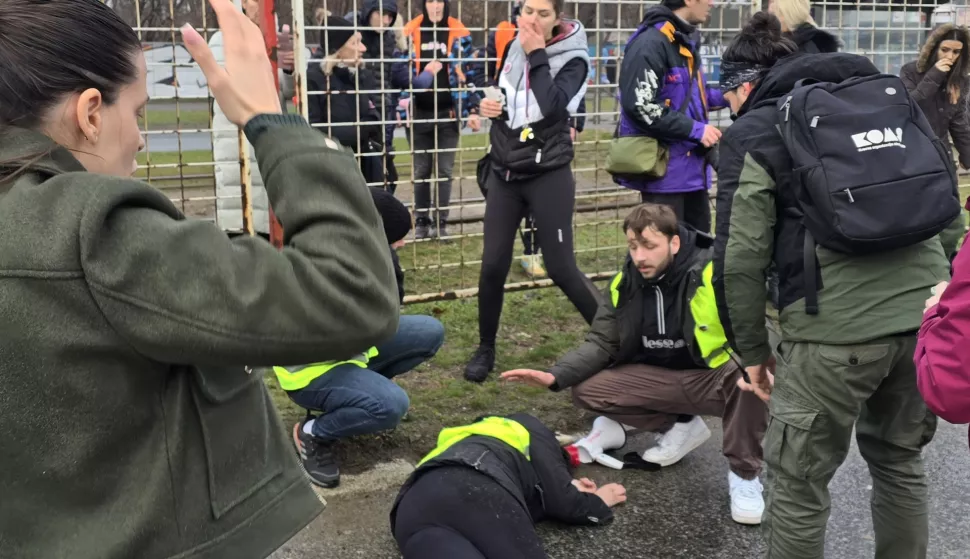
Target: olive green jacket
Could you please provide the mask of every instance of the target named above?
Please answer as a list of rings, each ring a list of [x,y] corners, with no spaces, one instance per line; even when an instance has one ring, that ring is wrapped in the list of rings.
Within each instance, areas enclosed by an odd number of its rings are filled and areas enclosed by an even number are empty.
[[[297,117],[256,117],[270,126],[258,135],[247,125],[274,210],[287,230],[286,246],[281,252],[260,238],[230,238],[212,223],[186,219],[164,194],[136,180],[88,174],[69,152],[39,134],[10,127],[0,133],[0,163],[41,155],[26,172],[0,186],[0,426],[0,558],[51,559],[264,558],[320,513],[323,507],[308,484],[260,375],[252,368],[342,358],[376,344],[396,332],[399,310],[392,267],[378,213],[353,157]]]

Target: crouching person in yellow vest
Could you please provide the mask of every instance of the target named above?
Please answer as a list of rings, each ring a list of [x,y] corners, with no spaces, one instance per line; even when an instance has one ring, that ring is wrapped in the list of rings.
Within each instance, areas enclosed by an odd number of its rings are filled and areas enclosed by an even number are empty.
[[[535,529],[535,523],[548,519],[579,525],[604,525],[612,520],[612,507],[626,500],[625,489],[616,483],[599,487],[588,479],[572,479],[570,458],[551,431],[532,415],[513,414],[505,417],[484,417],[469,425],[444,429],[438,437],[438,446],[425,457],[402,488],[390,514],[391,530],[405,559],[538,559],[547,557]]]
[[[628,430],[649,431],[661,434],[658,445],[624,457],[627,467],[672,466],[712,436],[701,415],[720,416],[723,428],[723,452],[729,462],[728,485],[733,521],[746,524],[760,524],[765,506],[759,476],[763,460],[762,442],[768,419],[767,407],[753,394],[737,387],[742,374],[730,349],[716,303],[712,275],[713,238],[679,223],[673,210],[667,205],[641,204],[623,222],[630,253],[623,270],[610,283],[606,300],[599,308],[584,344],[560,359],[548,372],[525,369],[505,372],[502,378],[550,388],[555,391],[571,387],[575,405],[604,415],[595,421],[593,431],[576,444],[580,448],[598,448],[597,441],[610,440],[622,447]],[[583,462],[595,459],[588,450],[579,454]]]
[[[296,404],[311,411],[305,419],[293,426],[293,439],[310,480],[320,487],[335,488],[340,482],[339,464],[333,451],[333,444],[339,439],[378,432],[396,427],[409,408],[408,395],[392,379],[415,368],[435,355],[443,343],[445,335],[443,325],[431,316],[401,314],[397,334],[377,346],[346,360],[273,368],[281,387]],[[403,303],[403,275],[395,253],[412,227],[410,214],[405,206],[386,190],[369,187],[383,224],[396,274],[400,297]],[[321,413],[318,417],[313,416],[314,411]]]

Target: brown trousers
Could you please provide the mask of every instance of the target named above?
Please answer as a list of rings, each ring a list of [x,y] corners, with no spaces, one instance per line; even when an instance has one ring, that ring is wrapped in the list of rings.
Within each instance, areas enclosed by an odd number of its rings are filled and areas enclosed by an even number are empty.
[[[642,430],[664,433],[671,428],[680,414],[717,416],[722,418],[723,432],[723,450],[733,472],[744,479],[753,479],[761,469],[763,455],[762,442],[768,419],[768,407],[754,394],[740,390],[735,383],[741,377],[740,370],[733,362],[714,370],[671,370],[645,365],[626,365],[602,371],[572,389],[573,402],[579,407],[604,415],[618,422]]]

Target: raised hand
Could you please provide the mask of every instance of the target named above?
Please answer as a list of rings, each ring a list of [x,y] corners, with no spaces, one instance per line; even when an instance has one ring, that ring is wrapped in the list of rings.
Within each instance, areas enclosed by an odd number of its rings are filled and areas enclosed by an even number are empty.
[[[257,114],[281,114],[281,106],[270,63],[259,28],[234,6],[230,0],[209,0],[223,35],[225,66],[220,66],[202,36],[188,24],[181,29],[185,46],[204,74],[213,95],[229,120],[238,126],[243,126]]]

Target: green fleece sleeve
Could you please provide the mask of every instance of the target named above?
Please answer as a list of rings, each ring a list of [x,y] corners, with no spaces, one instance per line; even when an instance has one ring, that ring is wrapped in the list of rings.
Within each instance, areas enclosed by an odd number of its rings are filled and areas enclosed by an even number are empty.
[[[763,166],[756,161],[752,155],[730,141],[722,141],[718,174],[714,268],[713,281],[718,310],[729,343],[740,355],[745,366],[763,363],[772,355],[766,327],[765,304],[767,300],[766,271],[772,258],[774,238],[773,229],[776,221],[775,182]]]
[[[82,267],[91,293],[108,323],[135,351],[162,362],[201,365],[291,365],[347,358],[393,336],[398,324],[399,308],[393,268],[378,212],[353,155],[300,120],[296,123],[279,122],[262,130],[253,143],[272,208],[285,229],[285,245],[281,251],[259,237],[230,238],[213,223],[185,219],[163,194],[138,181],[85,174],[58,177],[70,181],[89,180],[92,194],[82,215],[79,249]]]
[[[558,361],[549,372],[556,378],[556,389],[559,390],[577,385],[609,366],[619,352],[620,337],[614,309],[607,294],[606,299],[598,309],[585,340],[578,348],[567,354]]]

